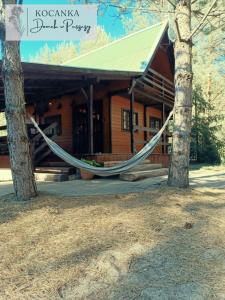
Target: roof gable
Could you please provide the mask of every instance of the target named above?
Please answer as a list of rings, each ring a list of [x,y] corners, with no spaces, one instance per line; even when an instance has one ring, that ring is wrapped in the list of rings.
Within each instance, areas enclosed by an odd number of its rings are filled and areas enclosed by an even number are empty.
[[[83,68],[96,69],[118,71],[145,72],[144,71],[152,58],[160,42],[167,27],[167,23],[163,22],[146,28],[137,32],[131,34],[113,42],[107,45],[94,50],[87,53],[69,61],[68,61],[62,65],[67,66]]]

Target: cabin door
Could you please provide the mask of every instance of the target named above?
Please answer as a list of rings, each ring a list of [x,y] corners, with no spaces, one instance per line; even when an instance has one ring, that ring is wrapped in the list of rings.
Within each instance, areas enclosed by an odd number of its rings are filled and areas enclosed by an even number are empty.
[[[88,154],[89,152],[88,119],[88,109],[87,104],[82,104],[74,107],[73,114],[73,138],[74,152],[78,154]],[[93,107],[93,135],[94,149],[94,153],[103,152],[103,116],[102,101],[95,101]]]

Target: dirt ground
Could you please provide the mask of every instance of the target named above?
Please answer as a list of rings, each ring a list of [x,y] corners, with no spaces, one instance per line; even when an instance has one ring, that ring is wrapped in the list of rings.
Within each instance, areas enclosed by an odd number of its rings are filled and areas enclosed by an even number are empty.
[[[40,299],[48,300],[63,299],[69,300],[76,299],[100,300],[141,299],[195,299],[225,299],[225,191],[221,189],[191,189],[184,191],[164,187],[139,194],[100,197],[95,196],[71,198],[50,196],[46,194],[42,194],[36,199],[28,203],[16,203],[12,201],[12,195],[0,197],[0,299],[17,299],[21,300]]]

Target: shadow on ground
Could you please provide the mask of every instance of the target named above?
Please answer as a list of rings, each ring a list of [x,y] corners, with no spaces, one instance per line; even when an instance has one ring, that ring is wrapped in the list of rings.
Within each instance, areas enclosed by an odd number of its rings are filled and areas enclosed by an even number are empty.
[[[34,268],[29,270],[36,280],[45,275],[50,277],[55,273],[63,274],[65,270],[74,274],[56,289],[60,299],[114,299],[158,299],[224,299],[225,291],[223,284],[225,277],[225,240],[224,236],[225,222],[220,219],[225,214],[225,205],[222,200],[213,197],[213,192],[209,195],[189,190],[185,192],[179,190],[165,189],[137,195],[123,196],[101,200],[85,199],[85,210],[76,223],[87,228],[80,227],[74,228],[74,236],[79,235],[80,240],[78,245],[70,240],[74,247],[65,255],[59,254],[59,257],[39,263],[33,262]],[[64,202],[61,219],[66,210],[83,208],[82,199],[76,200],[73,207]],[[70,244],[65,240],[62,246],[66,248]],[[76,219],[77,217],[75,210],[73,214]],[[86,243],[82,243],[86,238]]]
[[[25,203],[17,203],[12,201],[12,196],[8,195],[0,198],[0,228],[1,232],[0,243],[1,250],[0,271],[2,278],[0,285],[2,297],[10,295],[11,299],[27,299],[31,296],[38,299],[64,299],[68,300],[81,299],[95,300],[156,299],[194,299],[225,299],[225,217],[225,195],[222,189],[183,190],[167,188],[163,186],[159,189],[152,189],[143,193],[124,195],[104,196],[64,197],[43,193],[35,200]]]

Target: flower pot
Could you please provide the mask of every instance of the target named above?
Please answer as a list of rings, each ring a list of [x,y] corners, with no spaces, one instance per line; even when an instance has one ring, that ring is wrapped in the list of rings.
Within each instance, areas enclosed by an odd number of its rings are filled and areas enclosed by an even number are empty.
[[[85,170],[81,169],[80,168],[80,173],[81,179],[86,180],[90,180],[94,178],[94,174],[91,173]]]

